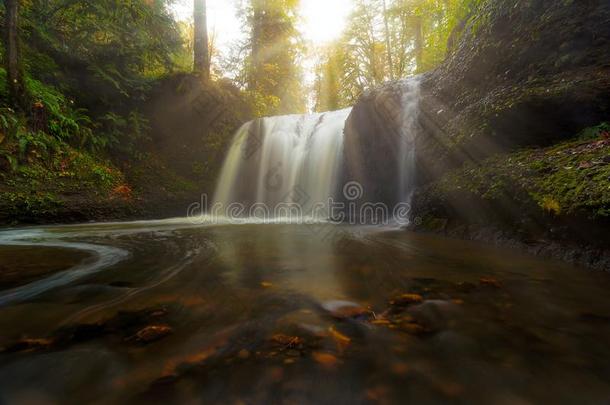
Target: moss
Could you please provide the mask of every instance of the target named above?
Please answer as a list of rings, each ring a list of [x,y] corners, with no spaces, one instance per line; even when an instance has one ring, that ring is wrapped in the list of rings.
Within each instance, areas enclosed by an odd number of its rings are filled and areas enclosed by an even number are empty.
[[[574,139],[548,148],[530,149],[506,155],[492,157],[478,164],[471,163],[446,175],[438,181],[426,187],[421,194],[430,206],[450,207],[457,195],[497,206],[510,206],[518,212],[524,212],[535,207],[539,211],[533,215],[548,215],[560,217],[585,217],[591,220],[605,219],[610,218],[610,136],[607,123],[595,127],[587,129]]]

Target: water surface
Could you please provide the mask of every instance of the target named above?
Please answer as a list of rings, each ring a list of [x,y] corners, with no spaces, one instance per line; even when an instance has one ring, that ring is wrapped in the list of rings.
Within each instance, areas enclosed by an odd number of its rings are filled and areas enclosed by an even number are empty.
[[[597,404],[610,402],[610,276],[483,245],[397,231],[329,225],[197,225],[178,220],[33,228],[0,232],[2,272],[26,269],[22,282],[14,278],[0,290],[0,377],[0,403],[148,403],[153,402],[236,403],[394,403]]]

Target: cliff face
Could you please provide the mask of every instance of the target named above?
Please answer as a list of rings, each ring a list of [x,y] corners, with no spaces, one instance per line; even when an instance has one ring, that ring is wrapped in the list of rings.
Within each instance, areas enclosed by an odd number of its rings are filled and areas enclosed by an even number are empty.
[[[439,68],[420,77],[420,102],[413,146],[416,152],[416,184],[412,214],[416,229],[440,232],[459,237],[517,241],[528,246],[549,246],[543,240],[574,244],[577,250],[551,249],[551,254],[589,251],[580,262],[595,267],[603,267],[610,263],[607,247],[610,240],[610,149],[608,125],[600,123],[610,120],[610,3],[606,0],[488,0],[468,22],[454,51]],[[387,84],[364,95],[354,108],[346,124],[345,179],[361,181],[368,193],[365,198],[392,204],[394,195],[388,184],[394,184],[400,174],[396,172],[402,120],[396,118],[404,108],[405,81]]]
[[[607,119],[610,112],[610,3],[602,0],[567,1],[547,0],[525,1],[497,0],[487,2],[470,22],[456,50],[439,69],[427,76],[424,82],[423,115],[423,131],[418,151],[422,159],[422,169],[433,178],[446,169],[445,165],[428,163],[434,155],[451,165],[524,146],[542,146],[571,136],[582,129]]]
[[[423,182],[434,180],[447,170],[468,161],[481,159],[491,155],[524,146],[542,146],[571,136],[579,130],[606,120],[610,112],[610,4],[605,0],[537,0],[533,1],[491,0],[483,4],[478,12],[468,22],[455,49],[441,67],[421,77],[421,92],[420,131],[417,137],[418,179]],[[390,167],[396,153],[397,121],[391,118],[397,115],[404,86],[404,81],[388,84],[363,96],[356,106],[346,125],[346,176],[359,179],[371,186],[373,196],[387,198],[387,193],[379,184],[392,175]],[[366,180],[362,173],[375,174]]]

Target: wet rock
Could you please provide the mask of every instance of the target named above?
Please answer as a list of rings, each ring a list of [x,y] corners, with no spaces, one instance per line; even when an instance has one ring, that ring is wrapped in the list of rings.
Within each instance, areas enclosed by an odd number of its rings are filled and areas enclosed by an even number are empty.
[[[326,311],[314,311],[307,309],[302,309],[295,311],[293,311],[277,319],[278,330],[288,331],[295,336],[303,335],[307,336],[314,335],[321,336],[325,335],[329,320],[323,315],[326,315]]]
[[[395,306],[400,306],[400,307],[413,305],[416,304],[423,302],[423,298],[421,295],[417,294],[403,294],[399,296],[390,301],[390,305]]]
[[[300,347],[303,343],[303,339],[297,336],[292,336],[281,334],[277,334],[272,336],[271,341],[283,347],[288,348]]]
[[[347,301],[336,300],[332,301],[327,301],[322,304],[322,308],[328,312],[332,316],[338,319],[359,318],[359,319],[368,317],[370,313],[367,309],[355,303]]]
[[[400,325],[399,329],[407,333],[412,335],[419,336],[427,334],[432,332],[432,330],[424,326],[414,322],[408,322],[410,323],[405,323],[401,325]]]
[[[416,323],[424,326],[425,329],[430,332],[434,331],[438,331],[446,328],[451,320],[455,319],[459,314],[459,307],[456,305],[448,301],[436,300],[428,300],[421,304],[411,308],[407,311],[414,318]]]
[[[483,286],[487,286],[496,288],[500,288],[501,287],[501,283],[497,280],[495,278],[489,277],[482,277],[481,279],[480,277],[479,283]]]
[[[58,330],[54,336],[55,345],[60,346],[67,346],[88,341],[102,337],[107,334],[107,329],[104,323],[95,323],[93,324],[81,324],[64,327]]]
[[[115,316],[106,322],[106,326],[109,330],[116,331],[127,331],[140,328],[149,324],[158,322],[161,319],[168,315],[168,309],[161,307],[159,308],[151,308],[135,311],[119,311]]]
[[[149,344],[155,342],[164,338],[168,336],[173,333],[172,328],[166,325],[151,325],[145,327],[141,329],[133,336],[127,339],[142,344]]]
[[[25,338],[1,350],[0,352],[10,353],[35,351],[49,349],[53,343],[53,341],[48,339],[35,339]]]

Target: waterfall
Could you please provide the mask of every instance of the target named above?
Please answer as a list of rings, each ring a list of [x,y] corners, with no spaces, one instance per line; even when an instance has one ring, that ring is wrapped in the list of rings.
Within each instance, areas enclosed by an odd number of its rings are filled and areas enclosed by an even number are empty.
[[[248,210],[259,209],[259,213],[267,209],[272,217],[274,208],[281,204],[299,203],[305,215],[312,215],[321,219],[328,217],[328,204],[330,198],[337,198],[337,181],[341,163],[343,148],[344,124],[352,109],[345,109],[340,111],[303,115],[293,115],[261,118],[245,124],[236,134],[221,173],[214,199],[214,206],[225,212],[234,203],[239,203]]]
[[[324,220],[334,216],[331,212],[331,205],[335,202],[358,204],[358,210],[368,210],[365,214],[350,212],[345,217],[362,219],[380,207],[371,208],[371,204],[384,203],[387,208],[386,223],[406,223],[395,220],[399,216],[409,215],[402,209],[401,214],[397,214],[394,206],[398,203],[409,204],[414,186],[415,160],[415,136],[418,130],[419,90],[419,78],[414,78],[394,83],[399,90],[391,95],[383,94],[375,98],[372,105],[376,120],[382,123],[385,134],[374,131],[366,132],[366,138],[359,148],[360,157],[352,163],[370,160],[370,155],[379,155],[377,165],[391,172],[391,176],[361,167],[365,172],[361,182],[359,177],[345,178],[345,164],[350,158],[344,151],[345,137],[344,128],[352,109],[305,115],[292,115],[261,118],[247,123],[239,129],[236,134],[220,175],[212,207],[215,216],[242,217],[282,220],[295,215],[291,207],[297,206],[300,210],[299,219],[308,218]],[[385,201],[371,201],[360,187],[368,187],[371,183],[386,188],[392,196]],[[375,151],[380,137],[388,140],[385,144],[386,152]]]
[[[403,85],[402,99],[400,101],[400,118],[399,133],[400,135],[399,170],[398,200],[410,204],[412,200],[414,188],[416,167],[415,166],[415,138],[419,128],[419,111],[420,89],[420,77],[418,76],[405,81]]]

